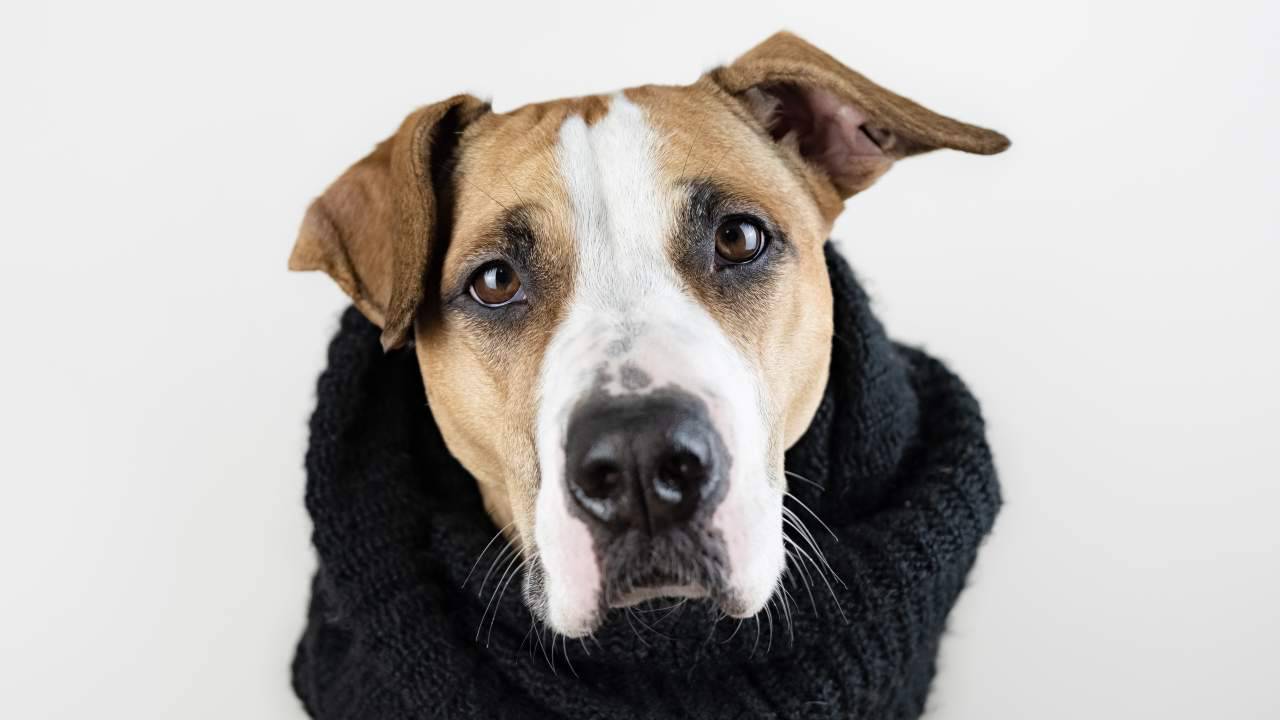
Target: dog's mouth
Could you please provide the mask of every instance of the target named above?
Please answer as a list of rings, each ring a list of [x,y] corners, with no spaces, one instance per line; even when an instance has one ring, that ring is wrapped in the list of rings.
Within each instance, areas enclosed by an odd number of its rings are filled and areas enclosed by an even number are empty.
[[[626,533],[607,545],[599,558],[603,578],[601,604],[606,608],[627,607],[656,598],[709,598],[719,601],[725,596],[727,569],[723,544],[715,532],[683,529],[653,537],[637,532]]]
[[[727,555],[718,533],[708,530],[681,529],[653,536],[640,532],[629,532],[595,548],[593,563],[599,570],[599,581],[594,598],[586,601],[586,607],[594,607],[594,612],[586,612],[569,628],[552,624],[559,631],[572,636],[586,635],[606,622],[611,610],[629,608],[659,599],[686,600],[704,600],[714,603],[723,613],[736,617],[742,617],[746,606],[737,594],[730,589]],[[549,620],[549,578],[543,562],[535,561],[529,567],[524,585],[525,602],[536,616],[545,622]]]
[[[671,583],[657,583],[647,586],[639,586],[619,597],[615,598],[607,603],[610,608],[620,609],[635,606],[651,600],[662,598],[675,599],[699,599],[708,597],[709,593],[707,589],[699,585],[678,585]]]
[[[525,602],[536,618],[567,637],[587,636],[616,617],[615,612],[656,601],[694,602],[719,611],[720,615],[741,619],[756,615],[772,593],[778,572],[772,563],[760,563],[758,568],[748,562],[735,564],[731,539],[741,544],[744,540],[726,535],[723,526],[702,517],[695,522],[654,532],[644,529],[631,529],[612,534],[584,532],[585,549],[566,556],[566,537],[555,537],[534,551],[523,582]],[[765,522],[766,513],[752,524],[733,522],[726,525],[760,540],[774,521]],[[545,557],[572,557],[575,562],[559,567],[546,565]],[[770,546],[763,543],[760,555],[767,559]]]

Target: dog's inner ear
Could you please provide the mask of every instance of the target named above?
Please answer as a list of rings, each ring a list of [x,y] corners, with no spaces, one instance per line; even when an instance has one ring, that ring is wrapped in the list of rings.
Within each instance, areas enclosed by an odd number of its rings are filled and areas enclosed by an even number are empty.
[[[845,198],[869,186],[890,167],[896,158],[904,156],[907,143],[888,128],[873,125],[865,112],[826,90],[786,84],[750,88],[741,96],[749,109],[769,132],[775,141],[794,150],[823,171]]]
[[[402,123],[396,134],[379,144],[374,151],[347,170],[308,209],[289,261],[290,270],[322,270],[332,278],[366,317],[383,329],[382,344],[387,350],[406,343],[424,295],[424,282],[432,252],[438,251],[442,217],[449,211],[442,204],[459,137],[466,124],[488,110],[488,105],[470,96],[462,95],[417,110]]]
[[[895,160],[939,148],[950,148],[978,154],[994,154],[1008,148],[1009,140],[999,133],[947,118],[881,87],[800,38],[781,31],[746,53],[732,64],[710,71],[709,80],[739,100],[776,141],[792,149],[825,177],[842,200],[870,186]]]

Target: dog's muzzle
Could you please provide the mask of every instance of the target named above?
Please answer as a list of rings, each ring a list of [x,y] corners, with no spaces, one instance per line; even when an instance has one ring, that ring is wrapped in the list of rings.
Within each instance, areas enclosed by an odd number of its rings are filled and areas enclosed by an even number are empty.
[[[709,528],[710,515],[725,493],[731,459],[701,400],[680,390],[668,389],[642,395],[598,395],[578,405],[570,419],[566,440],[566,482],[574,504],[572,511],[590,527],[601,563],[606,603],[615,604],[634,600],[637,593],[679,590],[681,594],[714,595],[724,583],[724,546]]]

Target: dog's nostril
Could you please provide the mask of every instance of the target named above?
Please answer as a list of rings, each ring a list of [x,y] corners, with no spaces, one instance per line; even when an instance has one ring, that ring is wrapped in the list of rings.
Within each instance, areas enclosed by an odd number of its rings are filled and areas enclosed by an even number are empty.
[[[625,491],[626,480],[623,469],[613,461],[597,459],[586,462],[572,476],[569,486],[573,496],[578,504],[596,518],[606,523],[612,523],[617,519],[619,510],[618,496]]]
[[[657,498],[673,505],[681,503],[689,491],[700,491],[704,486],[707,475],[707,469],[701,458],[689,451],[676,451],[665,458],[660,464],[653,488]]]
[[[582,492],[588,497],[596,499],[602,499],[614,495],[620,488],[624,480],[623,470],[617,463],[607,460],[595,460],[587,463],[583,468],[579,476],[578,485]]]

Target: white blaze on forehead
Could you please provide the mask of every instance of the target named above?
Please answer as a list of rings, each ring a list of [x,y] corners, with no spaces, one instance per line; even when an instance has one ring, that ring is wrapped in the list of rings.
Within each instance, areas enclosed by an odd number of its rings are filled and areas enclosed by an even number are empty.
[[[573,227],[580,265],[574,299],[602,310],[616,311],[628,309],[638,296],[676,281],[675,271],[667,259],[666,245],[677,198],[673,189],[660,184],[656,158],[658,142],[641,109],[620,93],[613,98],[608,113],[592,128],[579,116],[570,117],[561,128],[558,150],[559,168],[573,206]]]
[[[612,98],[608,112],[592,126],[573,115],[560,128],[556,159],[571,202],[573,241],[578,253],[575,279],[564,318],[548,345],[541,368],[537,432],[541,482],[536,504],[535,540],[544,568],[549,623],[559,632],[575,636],[591,631],[600,602],[601,579],[588,526],[571,512],[565,480],[565,438],[571,412],[583,397],[602,388],[609,393],[645,392],[675,386],[702,399],[732,458],[728,489],[711,521],[725,540],[731,574],[730,583],[741,596],[741,605],[753,612],[767,600],[784,562],[781,535],[781,495],[767,479],[770,430],[761,411],[759,374],[730,341],[715,319],[684,288],[667,250],[683,200],[682,192],[661,176],[658,165],[659,140],[640,108],[620,93]],[[624,381],[623,368],[641,382]]]

